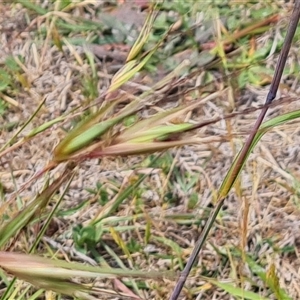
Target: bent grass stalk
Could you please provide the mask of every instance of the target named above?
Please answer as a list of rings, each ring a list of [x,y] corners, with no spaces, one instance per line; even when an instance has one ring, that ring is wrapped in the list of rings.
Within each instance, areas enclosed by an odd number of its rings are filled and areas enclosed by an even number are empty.
[[[253,148],[257,143],[263,134],[263,131],[259,132],[259,129],[268,110],[268,105],[275,99],[278,88],[287,58],[300,16],[300,1],[298,0],[295,4],[291,18],[282,50],[276,67],[275,72],[266,101],[266,105],[262,110],[249,136],[241,150],[232,164],[231,167],[223,181],[218,193],[218,199],[217,204],[210,215],[198,240],[186,265],[179,278],[171,296],[169,300],[177,300],[194,263],[206,240],[212,226],[228,194],[238,177],[247,159]],[[267,123],[266,127],[261,129],[263,130],[274,124],[274,118],[271,124]],[[276,119],[278,123],[282,123],[284,118],[282,120],[282,116]],[[288,114],[288,119],[296,115],[297,117],[300,115],[291,113],[291,115]]]

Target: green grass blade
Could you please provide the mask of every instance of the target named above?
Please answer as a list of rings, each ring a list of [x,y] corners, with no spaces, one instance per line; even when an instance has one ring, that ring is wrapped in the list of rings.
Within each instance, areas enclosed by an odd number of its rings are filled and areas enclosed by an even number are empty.
[[[0,152],[4,150],[5,149],[7,145],[11,144],[14,139],[15,141],[15,139],[27,126],[34,118],[40,110],[44,104],[46,100],[46,97],[44,97],[44,98],[39,105],[35,111],[30,117],[21,127],[13,136],[12,138],[1,147]]]
[[[36,5],[30,1],[26,0],[17,0],[19,1],[15,1],[21,4],[25,7],[30,10],[32,10],[41,15],[44,15],[49,12],[48,11],[40,6]]]
[[[250,257],[246,255],[246,261],[252,273],[253,273],[257,276],[269,287],[270,287],[276,296],[278,300],[292,300],[292,298],[288,296],[287,292],[283,289],[279,287],[279,283],[277,281],[276,284],[272,278],[273,277],[268,276],[268,275],[265,269],[257,263]]]
[[[137,132],[136,134],[132,134],[129,141],[131,143],[140,143],[151,142],[157,140],[163,140],[169,136],[174,133],[178,133],[186,131],[194,126],[192,125],[194,124],[187,123],[182,123],[184,124],[161,125],[142,132]]]
[[[131,184],[121,192],[119,192],[118,196],[110,202],[105,205],[101,211],[101,214],[100,214],[94,218],[94,219],[91,223],[91,225],[94,225],[105,219],[107,217],[112,215],[124,200],[132,194],[144,180],[144,179],[149,175],[145,174],[143,175],[139,175],[139,178],[132,184]],[[152,167],[158,159],[159,159],[160,155],[157,155],[150,163],[147,167]]]
[[[213,284],[217,286],[222,289],[228,293],[232,296],[242,298],[240,299],[257,300],[267,300],[270,298],[266,298],[259,295],[253,292],[245,290],[241,288],[233,286],[233,284],[229,283],[223,283],[211,278],[204,277],[204,279]]]
[[[254,138],[247,152],[247,154],[241,167],[240,168],[239,175],[244,165],[254,148],[266,132],[277,126],[281,125],[289,121],[295,120],[296,119],[300,117],[300,110],[296,110],[291,112],[290,112],[273,118],[263,123]],[[227,196],[230,190],[234,184],[238,177],[238,175],[234,181],[231,180],[233,171],[234,171],[236,167],[236,163],[238,160],[241,151],[240,151],[234,160],[229,171],[228,172],[220,188],[219,193],[220,194],[222,198]]]
[[[27,225],[34,216],[36,214],[45,207],[48,202],[55,191],[61,186],[62,182],[68,178],[69,174],[66,173],[56,180],[48,187],[19,213],[0,227],[0,249],[3,249],[4,245],[8,242],[10,238],[14,237],[19,231]]]

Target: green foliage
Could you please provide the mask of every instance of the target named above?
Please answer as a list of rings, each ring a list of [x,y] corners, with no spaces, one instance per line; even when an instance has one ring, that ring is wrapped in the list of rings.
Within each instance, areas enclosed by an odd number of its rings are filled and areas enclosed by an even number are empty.
[[[3,69],[0,69],[0,91],[4,91],[8,88],[12,81],[12,79],[8,72]]]
[[[82,252],[85,253],[91,249],[95,248],[96,245],[100,240],[103,233],[101,226],[98,225],[97,227],[92,225],[86,226],[82,226],[80,223],[73,228],[73,235],[72,235],[77,249]]]
[[[8,107],[7,103],[2,99],[0,97],[0,116],[3,116],[5,113]],[[3,126],[0,126],[0,130],[1,128]]]

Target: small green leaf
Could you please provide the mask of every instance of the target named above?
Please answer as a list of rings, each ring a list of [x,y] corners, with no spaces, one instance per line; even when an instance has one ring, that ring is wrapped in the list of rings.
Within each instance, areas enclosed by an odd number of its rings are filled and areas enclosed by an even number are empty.
[[[5,61],[5,64],[10,71],[15,72],[16,72],[20,71],[20,67],[15,60],[13,56],[8,56]]]
[[[0,70],[0,91],[2,91],[6,90],[9,85],[10,85],[11,81],[11,77],[5,70],[1,69]]]
[[[243,299],[254,300],[269,300],[269,298],[266,298],[260,295],[250,291],[237,287],[230,283],[223,283],[211,278],[203,277],[205,279],[209,282],[217,286],[225,291],[231,295],[235,297],[239,297]]]

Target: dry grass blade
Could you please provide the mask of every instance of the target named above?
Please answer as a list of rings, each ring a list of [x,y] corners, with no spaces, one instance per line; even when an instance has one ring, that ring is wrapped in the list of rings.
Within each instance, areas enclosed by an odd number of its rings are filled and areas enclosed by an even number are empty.
[[[109,88],[107,92],[109,94],[114,91],[127,82],[142,69],[149,60],[157,50],[160,44],[160,42],[155,45],[150,51],[142,56],[140,54],[150,35],[156,15],[154,8],[149,14],[147,19],[140,33],[138,38],[129,53],[125,64],[113,77]],[[140,55],[141,57],[137,57]]]
[[[109,291],[78,283],[72,280],[76,277],[83,278],[109,278],[132,277],[158,279],[166,276],[167,277],[173,276],[172,272],[157,272],[153,271],[147,272],[130,270],[106,268],[102,267],[86,266],[76,263],[70,263],[63,261],[54,260],[32,255],[21,254],[5,252],[0,252],[0,266],[9,273],[34,285],[47,290],[51,290],[56,292],[74,297],[79,297],[85,299],[93,299],[90,294],[98,294]]]
[[[141,30],[139,35],[129,53],[127,57],[126,62],[128,62],[133,60],[140,54],[142,49],[146,43],[151,33],[151,32],[157,13],[155,10],[157,6],[157,2],[156,4],[154,4],[152,8],[151,13],[149,13],[146,20],[145,20],[143,28]]]

